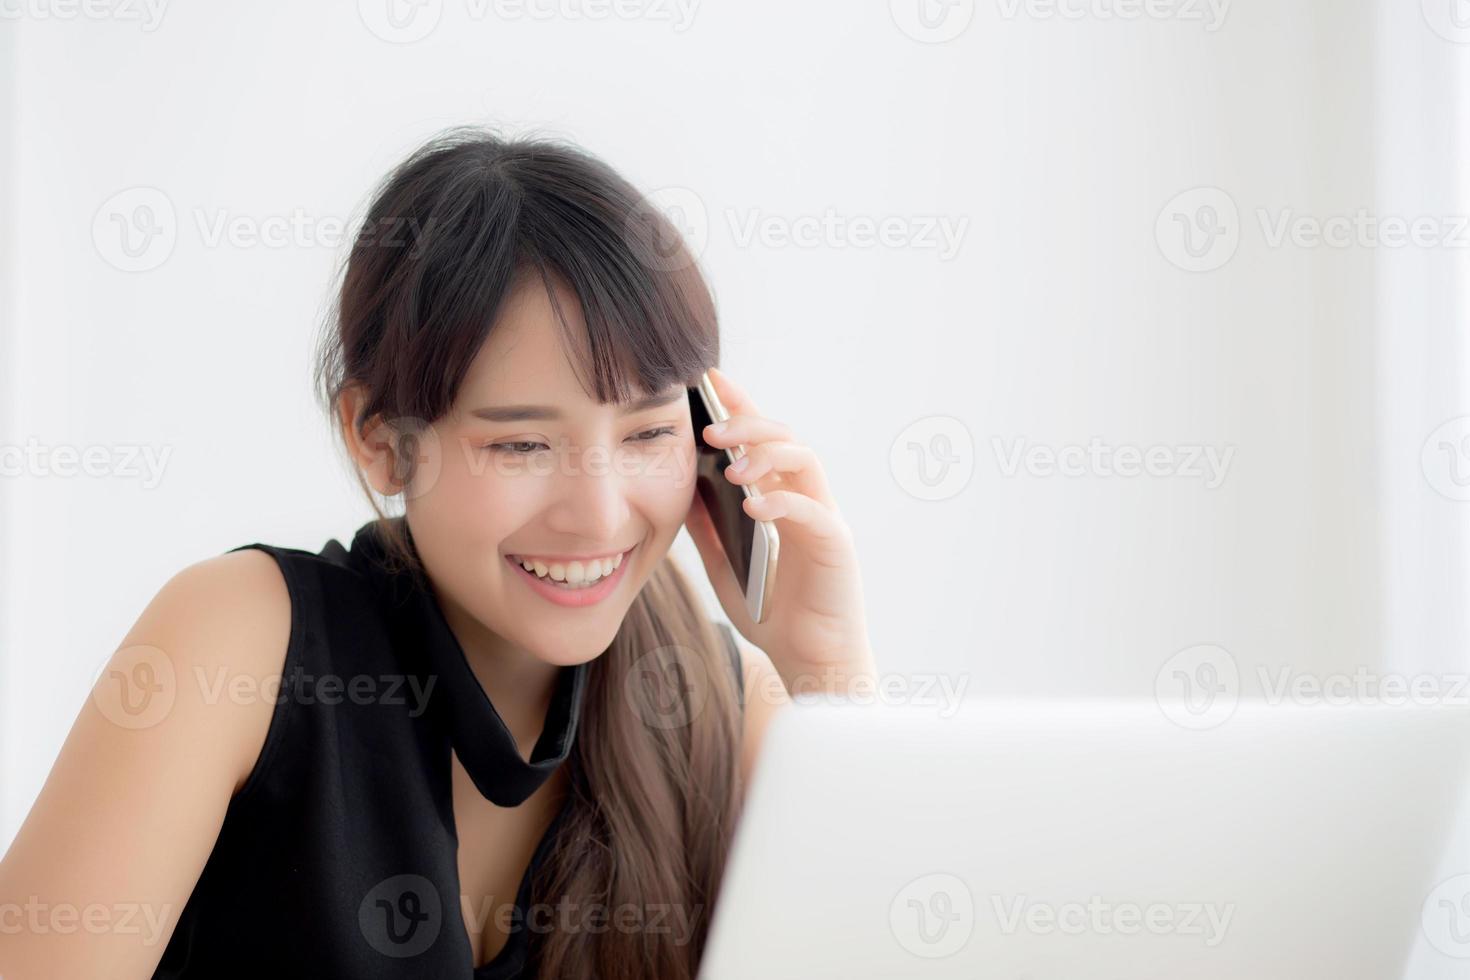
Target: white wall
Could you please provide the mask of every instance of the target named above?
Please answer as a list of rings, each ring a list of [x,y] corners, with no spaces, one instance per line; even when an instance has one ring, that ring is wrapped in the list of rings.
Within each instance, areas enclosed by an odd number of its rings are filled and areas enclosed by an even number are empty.
[[[14,797],[14,775],[23,763],[24,753],[17,739],[20,719],[16,713],[14,687],[7,673],[14,658],[12,604],[4,598],[16,587],[19,555],[8,546],[18,515],[13,506],[13,495],[5,478],[0,478],[0,840],[10,841],[14,832],[9,814],[23,803]],[[14,444],[17,430],[13,423],[17,409],[14,390],[18,374],[14,345],[18,335],[15,318],[16,262],[14,222],[0,219],[0,445]],[[0,28],[0,216],[13,215],[17,189],[13,167],[17,132],[15,116],[15,31]]]
[[[1423,456],[1427,439],[1470,414],[1470,254],[1464,248],[1423,254],[1387,252],[1379,256],[1377,279],[1378,354],[1376,379],[1380,474],[1384,519],[1381,529],[1387,666],[1403,677],[1465,678],[1470,666],[1470,503],[1445,494],[1457,492],[1445,457],[1432,447],[1429,462]],[[1386,13],[1379,21],[1378,102],[1382,124],[1376,153],[1380,199],[1396,213],[1470,215],[1470,181],[1463,166],[1470,139],[1470,31],[1459,32],[1460,43],[1451,43],[1408,18]],[[1466,950],[1450,945],[1460,956],[1447,956],[1423,929],[1416,936],[1406,976],[1419,980],[1452,980],[1466,976]],[[1470,812],[1461,815],[1436,878],[1455,887],[1470,870]]]
[[[1427,370],[1463,379],[1463,295],[1433,310],[1438,320],[1393,315],[1446,250],[1270,246],[1259,216],[1464,212],[1463,195],[1404,196],[1423,177],[1447,188],[1454,166],[1431,136],[1464,124],[1467,48],[1437,36],[1411,0],[1304,0],[1229,5],[1216,31],[1196,20],[1038,17],[1006,0],[955,5],[969,27],[942,44],[910,37],[885,4],[702,2],[686,28],[660,20],[477,18],[467,0],[443,0],[436,30],[413,44],[375,37],[354,3],[170,4],[157,25],[30,16],[0,28],[20,107],[4,129],[17,167],[3,347],[5,442],[168,448],[164,480],[28,477],[0,482],[0,847],[23,819],[94,673],[157,587],[182,565],[253,540],[316,548],[367,519],[309,402],[308,357],[337,251],[318,241],[282,248],[207,244],[196,217],[345,219],[386,169],[429,133],[456,122],[483,121],[574,136],[646,188],[690,188],[707,219],[705,259],[725,318],[727,368],[822,454],[863,554],[874,643],[886,670],[963,673],[973,694],[1153,694],[1160,666],[1178,650],[1210,642],[1230,651],[1251,694],[1262,670],[1317,674],[1405,664],[1387,652],[1422,642],[1406,628],[1465,594],[1463,552],[1448,590],[1419,568],[1433,537],[1405,508],[1447,507],[1412,470],[1432,420],[1470,413],[1457,387],[1436,404],[1402,409]],[[1094,436],[1110,447],[1163,445],[1234,450],[1220,487],[1196,477],[1004,475],[993,443],[1084,447]],[[832,209],[840,218],[968,221],[955,256],[915,247],[805,247],[739,239],[752,215],[788,223]],[[157,269],[121,272],[93,244],[94,219],[137,185],[162,190],[176,213],[177,244]],[[1212,271],[1185,272],[1167,204],[1194,187],[1219,187],[1239,212],[1235,255]],[[974,476],[945,500],[926,500],[901,435],[927,445],[941,430]],[[1416,140],[1386,154],[1417,105]],[[1431,587],[1434,605],[1417,604],[1407,580]],[[1461,664],[1464,647],[1445,644],[1439,664]]]

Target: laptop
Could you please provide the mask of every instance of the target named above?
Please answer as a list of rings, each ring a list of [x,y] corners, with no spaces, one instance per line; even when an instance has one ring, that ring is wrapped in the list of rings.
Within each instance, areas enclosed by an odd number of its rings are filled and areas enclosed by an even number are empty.
[[[1459,707],[1312,706],[1242,702],[1226,722],[1205,730],[1175,724],[1153,701],[967,702],[946,718],[930,708],[796,703],[773,720],[737,830],[700,972],[700,980],[856,978],[950,978],[1010,980],[1360,980],[1400,978],[1416,932],[1470,908],[1470,895],[1450,894],[1435,873],[1463,803],[1470,766],[1470,709]]]

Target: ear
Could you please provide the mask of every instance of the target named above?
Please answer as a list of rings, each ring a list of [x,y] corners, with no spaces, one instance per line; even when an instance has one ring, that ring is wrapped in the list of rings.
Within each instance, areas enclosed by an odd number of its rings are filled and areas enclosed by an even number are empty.
[[[360,385],[351,383],[342,391],[337,404],[338,420],[349,454],[370,486],[381,495],[390,497],[402,492],[403,487],[394,480],[395,456],[393,449],[393,430],[377,415],[363,421],[361,428],[357,423],[358,416],[367,399],[367,390]]]

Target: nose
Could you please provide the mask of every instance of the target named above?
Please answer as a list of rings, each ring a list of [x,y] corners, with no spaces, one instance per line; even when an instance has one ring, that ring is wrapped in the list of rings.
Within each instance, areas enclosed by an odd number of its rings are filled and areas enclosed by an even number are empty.
[[[569,548],[623,544],[629,515],[625,481],[612,464],[606,452],[590,451],[572,454],[568,469],[558,476],[554,502],[547,516],[547,526],[551,531],[564,535]]]

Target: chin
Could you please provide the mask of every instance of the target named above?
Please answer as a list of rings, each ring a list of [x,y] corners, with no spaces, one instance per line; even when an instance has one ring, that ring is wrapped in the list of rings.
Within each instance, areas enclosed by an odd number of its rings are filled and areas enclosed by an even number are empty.
[[[539,661],[556,666],[573,666],[594,660],[606,651],[616,636],[617,628],[615,624],[609,633],[592,636],[583,631],[570,632],[565,630],[556,631],[560,634],[551,642],[530,642],[526,647]]]

